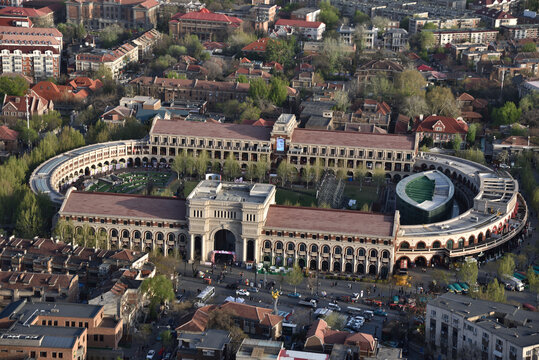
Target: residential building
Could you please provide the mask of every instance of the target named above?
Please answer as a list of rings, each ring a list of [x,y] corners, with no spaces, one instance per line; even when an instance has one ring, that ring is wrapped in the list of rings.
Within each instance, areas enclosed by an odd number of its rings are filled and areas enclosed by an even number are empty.
[[[265,53],[267,45],[270,40],[267,36],[263,38],[257,39],[257,40],[249,44],[242,48],[242,52],[255,53],[261,53],[261,54]]]
[[[62,48],[62,36],[61,32],[54,28],[33,28],[4,26],[0,26],[0,41],[1,73],[15,73],[24,75],[36,79],[40,79],[52,77],[58,78],[60,75],[60,59]]]
[[[280,337],[282,333],[282,323],[283,317],[278,315],[274,315],[272,310],[270,309],[234,302],[225,302],[224,304],[218,305],[208,305],[197,309],[193,314],[175,329],[179,333],[185,332],[194,333],[203,333],[207,331],[207,324],[211,313],[215,311],[224,312],[228,313],[233,319],[234,323],[248,335],[252,335],[275,339]]]
[[[539,80],[530,80],[522,83],[519,87],[519,94],[521,97],[525,96],[530,93],[539,92]]]
[[[515,156],[525,151],[539,152],[539,145],[532,142],[530,136],[510,136],[504,139],[495,139],[493,142],[493,152],[495,156],[502,151],[507,151],[510,157]]]
[[[174,38],[180,38],[186,35],[196,35],[202,41],[219,41],[225,38],[227,33],[242,26],[243,21],[239,18],[222,14],[214,13],[205,8],[199,11],[182,14],[178,13],[173,16],[169,23],[169,31]]]
[[[20,271],[34,273],[61,274],[78,274],[78,283],[85,286],[81,289],[95,287],[97,283],[115,269],[124,267],[143,270],[145,275],[149,277],[153,276],[153,269],[146,264],[148,260],[148,254],[138,252],[131,250],[104,250],[81,247],[76,247],[49,239],[33,239],[29,240],[12,237],[8,239],[0,237],[0,266],[3,271]],[[79,232],[82,227],[74,226]]]
[[[539,356],[539,343],[536,336],[539,331],[539,313],[527,311],[518,306],[485,300],[481,300],[450,293],[446,293],[427,302],[425,325],[425,341],[437,356],[449,358],[458,358],[467,357],[477,359],[493,360],[498,359],[532,359]]]
[[[470,8],[477,10],[482,8],[495,9],[504,11],[508,12],[513,9],[518,7],[519,1],[515,0],[475,0]]]
[[[272,76],[270,73],[261,69],[248,68],[244,67],[239,67],[235,72],[230,75],[229,75],[228,79],[235,81],[237,81],[240,76],[243,76],[249,80],[256,79],[261,79],[265,81],[265,82],[269,82]]]
[[[334,344],[343,344],[351,350],[351,353],[360,358],[376,354],[378,342],[372,335],[360,332],[356,333],[351,333],[346,331],[334,330],[329,327],[326,321],[322,319],[317,319],[310,327],[306,335],[304,349],[308,351],[314,351],[318,352],[331,353]]]
[[[107,355],[104,359],[110,359],[123,354],[116,351],[123,334],[122,327],[122,321],[104,316],[103,307],[85,304],[65,303],[30,303],[23,299],[8,305],[0,314],[0,320],[3,325],[0,329],[0,352],[13,354],[9,358],[27,357],[37,359],[92,359],[92,348]]]
[[[17,151],[18,147],[18,139],[19,133],[16,131],[11,129],[4,125],[0,125],[0,152],[13,152]]]
[[[408,46],[408,33],[406,30],[399,28],[391,28],[384,32],[383,37],[383,47],[387,50],[395,52],[401,52],[405,50]]]
[[[284,349],[283,343],[279,341],[261,340],[257,339],[253,339],[245,338],[237,351],[236,360],[279,360],[280,351]]]
[[[369,99],[365,99],[360,106],[352,115],[351,121],[354,122],[375,125],[382,128],[388,130],[391,119],[391,107],[385,102],[379,102],[375,100]]]
[[[284,19],[279,19],[275,24],[275,30],[282,30],[291,29],[295,32],[298,33],[303,37],[308,39],[317,41],[321,40],[326,27],[324,23],[317,21],[294,20]]]
[[[54,13],[50,8],[46,7],[38,9],[19,7],[5,7],[0,10],[0,25],[3,26],[26,27],[43,27],[48,28],[54,26]]]
[[[423,119],[421,115],[417,120],[413,130],[418,137],[419,141],[426,137],[431,137],[435,146],[438,146],[449,143],[457,136],[460,136],[464,142],[468,129],[468,125],[461,119],[455,119],[450,117],[431,115]]]
[[[79,293],[78,275],[38,273],[14,271],[0,271],[0,305],[5,306],[12,302],[24,299],[34,302],[38,302],[42,301],[49,302],[77,302]]]
[[[138,28],[149,29],[153,28],[157,23],[157,12],[159,5],[158,1],[154,0],[120,0],[112,2],[105,0],[92,1],[88,0],[69,0],[65,2],[66,10],[66,17],[68,22],[77,23],[82,23],[86,26],[92,29],[101,29],[111,25],[118,24],[125,28],[138,29]]]
[[[355,74],[357,78],[359,83],[368,84],[375,76],[386,76],[389,80],[393,80],[396,75],[404,70],[403,66],[395,61],[387,60],[371,60],[366,63],[358,67]]]
[[[200,333],[182,332],[178,333],[177,339],[178,341],[178,358],[189,360],[226,360],[228,357],[228,347],[231,341],[231,338],[229,332],[222,330],[208,329],[207,331]]]
[[[249,15],[245,18],[246,24],[252,28],[256,31],[267,33],[270,26],[274,23],[276,15],[278,8],[278,6],[274,4],[260,4],[252,7],[249,11]]]
[[[54,109],[53,102],[43,98],[33,91],[31,89],[28,95],[20,96],[4,95],[2,106],[2,111],[1,115],[5,117],[14,117],[26,119],[28,117],[36,115],[43,115]]]
[[[155,29],[151,29],[132,41],[132,44],[136,46],[138,50],[138,59],[146,59],[152,56],[152,50],[157,42],[161,37],[161,33]]]
[[[484,8],[475,12],[486,24],[492,28],[499,28],[502,26],[517,26],[517,18],[508,13],[504,11],[495,9]]]
[[[435,30],[421,30],[424,31],[432,32],[434,36],[435,40],[435,44],[438,46],[444,46],[447,44],[463,43],[480,44],[484,44],[489,43],[496,40],[498,34],[498,30],[470,29],[455,30],[451,29],[439,29]]]
[[[122,70],[129,64],[134,62],[138,62],[139,51],[138,46],[135,46],[129,43],[126,43],[113,50],[96,49],[86,52],[78,53],[76,56],[76,71],[79,73],[86,73],[98,70],[102,66],[110,70],[113,78],[118,78]]]
[[[306,21],[313,22],[317,21],[321,10],[317,8],[310,8],[306,7],[304,8],[300,8],[293,11],[292,12],[290,18],[294,20],[302,20]]]
[[[510,26],[502,26],[502,31],[507,35],[509,39],[517,40],[524,39],[535,39],[539,37],[539,23],[537,24],[522,24]]]
[[[437,28],[444,29],[456,28],[461,29],[470,29],[477,28],[481,20],[480,16],[474,15],[462,15],[458,16],[449,16],[431,17],[427,17],[409,18],[409,26],[408,30],[411,35],[415,34],[421,30],[426,24],[434,24]]]
[[[105,112],[101,115],[100,119],[106,123],[113,125],[124,125],[127,118],[134,116],[136,112],[134,109],[123,106],[108,106],[105,110]]]
[[[65,85],[58,85],[50,81],[41,81],[35,84],[31,89],[38,95],[48,101],[54,101],[54,103],[62,102],[77,101],[84,101],[89,95],[103,86],[102,82],[98,79],[94,80],[87,77],[76,77]]]

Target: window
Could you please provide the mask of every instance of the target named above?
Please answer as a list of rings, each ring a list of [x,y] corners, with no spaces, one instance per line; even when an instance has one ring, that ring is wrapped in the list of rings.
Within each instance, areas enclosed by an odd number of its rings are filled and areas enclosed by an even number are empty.
[[[81,322],[79,322],[79,326],[78,327],[82,328],[83,327],[83,323]]]
[[[435,310],[431,310],[431,316],[436,317],[436,311]]]
[[[83,327],[88,328],[88,322],[85,322],[85,326]]]
[[[99,335],[99,341],[102,342],[104,341],[104,335]]]
[[[269,249],[271,248],[271,242],[269,241],[265,241],[264,244],[264,248]]]
[[[35,359],[36,357],[36,352],[35,351],[31,351],[30,356],[30,357]]]
[[[445,322],[449,322],[449,318],[448,314],[443,314],[442,316],[442,320]]]
[[[93,339],[94,341],[98,341],[98,335],[95,335],[94,333]]]
[[[294,233],[289,233],[289,237],[292,238],[294,237]]]
[[[58,357],[61,358],[63,358],[63,354],[61,351],[59,354],[58,352]]]
[[[329,246],[325,245],[324,244],[322,251],[324,254],[328,254],[330,251],[330,250]]]
[[[312,235],[312,239],[316,239],[315,240],[317,239],[317,235],[315,234],[316,235]]]
[[[293,251],[294,249],[295,248],[293,243],[288,243],[287,248],[289,251]]]
[[[46,320],[42,320],[42,325],[45,326],[46,326]]]
[[[203,350],[203,356],[208,356],[208,357],[212,356],[211,357],[215,356],[215,351],[213,350]]]
[[[40,352],[40,357],[47,357],[47,352]]]
[[[56,352],[52,352],[52,358],[57,358],[57,353]]]
[[[56,319],[54,322],[54,326],[58,326],[58,322]]]
[[[69,321],[65,321],[65,326],[68,327],[70,326],[70,322]]]

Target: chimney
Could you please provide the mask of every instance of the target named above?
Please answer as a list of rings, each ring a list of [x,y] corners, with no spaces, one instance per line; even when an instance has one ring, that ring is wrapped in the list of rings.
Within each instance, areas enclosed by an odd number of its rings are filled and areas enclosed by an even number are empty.
[[[424,116],[425,115],[421,114],[419,116],[419,121],[423,121]]]

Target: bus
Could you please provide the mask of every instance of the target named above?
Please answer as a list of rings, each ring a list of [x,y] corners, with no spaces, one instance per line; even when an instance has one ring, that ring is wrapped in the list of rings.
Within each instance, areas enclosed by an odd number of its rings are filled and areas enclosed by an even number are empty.
[[[347,307],[347,312],[351,315],[360,315],[362,314],[362,310],[360,308],[352,307]]]
[[[206,303],[209,299],[215,295],[215,288],[212,286],[208,286],[197,296],[196,301],[200,303]]]

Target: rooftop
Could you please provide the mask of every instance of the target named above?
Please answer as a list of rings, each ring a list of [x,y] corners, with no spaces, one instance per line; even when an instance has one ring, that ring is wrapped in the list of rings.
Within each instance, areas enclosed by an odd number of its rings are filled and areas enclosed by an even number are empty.
[[[5,308],[0,314],[0,319],[4,319],[9,318],[13,320],[15,319],[24,326],[31,325],[40,316],[48,316],[72,318],[92,318],[96,316],[102,308],[102,306],[84,304],[70,303],[49,303],[43,302],[35,303],[31,303],[24,301],[18,301]]]
[[[295,129],[292,135],[292,143],[305,144],[350,147],[357,147],[383,149],[402,150],[414,150],[414,137],[403,135],[371,134],[348,132],[329,131],[325,130]]]
[[[178,221],[185,220],[185,201],[175,198],[147,196],[124,194],[88,192],[71,191],[67,196],[59,212],[64,215],[85,215],[111,217],[125,217],[147,219],[154,219]]]
[[[187,198],[189,200],[206,200],[241,203],[250,203],[261,204],[266,202],[269,197],[275,192],[275,185],[266,184],[228,183],[221,182],[216,180],[202,180],[195,188]]]
[[[267,215],[265,226],[267,228],[286,230],[307,230],[311,232],[327,232],[341,234],[360,234],[363,236],[379,236],[390,237],[393,233],[393,229],[394,217],[378,213],[369,213],[357,211],[287,206],[271,205]]]
[[[185,333],[181,332],[177,335],[178,340],[185,340],[192,344],[194,344],[197,349],[223,350],[226,344],[231,342],[229,331],[221,330],[210,329],[202,333],[191,333],[187,332]]]
[[[281,349],[283,349],[283,343],[279,341],[253,339],[248,338],[244,339],[236,355],[242,358],[246,358],[258,360],[259,359],[278,359]]]
[[[520,347],[536,346],[539,332],[539,313],[524,310],[518,306],[500,303],[484,300],[477,300],[466,296],[448,293],[446,293],[428,302],[428,306],[435,306],[443,310],[452,312],[453,314],[461,316],[469,322],[492,333],[496,334],[496,336]]]
[[[200,122],[177,120],[163,120],[159,119],[154,122],[150,132],[151,135],[170,135],[193,136],[220,139],[250,140],[265,141],[269,142],[271,130],[265,127],[256,127],[248,125],[226,123],[222,124],[218,123]]]

